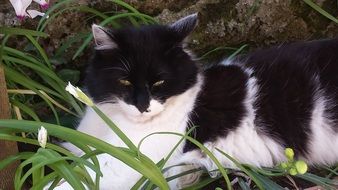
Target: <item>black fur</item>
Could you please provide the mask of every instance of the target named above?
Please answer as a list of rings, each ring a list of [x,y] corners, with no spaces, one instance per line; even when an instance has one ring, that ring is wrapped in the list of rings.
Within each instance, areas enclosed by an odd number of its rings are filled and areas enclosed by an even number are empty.
[[[264,133],[286,146],[293,148],[298,152],[303,154],[307,154],[307,145],[311,132],[310,127],[311,117],[317,93],[322,93],[331,103],[327,109],[327,116],[334,121],[338,119],[338,39],[333,40],[325,40],[277,46],[269,49],[257,51],[244,56],[239,56],[232,61],[236,65],[224,66],[215,66],[205,71],[205,87],[197,101],[197,105],[192,115],[192,123],[197,126],[196,133],[196,139],[202,143],[226,135],[228,131],[236,129],[239,123],[245,116],[246,111],[243,102],[245,99],[246,89],[245,85],[250,77],[256,77],[258,88],[257,99],[254,105],[256,112],[255,125]],[[189,143],[187,143],[184,150],[185,152],[196,148]],[[332,126],[338,132],[338,127],[336,123]],[[246,71],[252,70],[250,76]]]
[[[96,102],[101,102],[107,100],[112,96],[116,96],[122,99],[129,104],[135,105],[142,113],[149,105],[150,96],[163,102],[170,97],[182,93],[195,84],[198,71],[198,69],[188,54],[183,51],[182,44],[182,40],[186,38],[169,26],[158,26],[145,26],[138,29],[132,28],[110,31],[111,38],[117,44],[118,48],[103,50],[96,50],[95,55],[89,67],[86,82],[89,92]],[[129,80],[133,85],[125,86],[120,84],[119,79]],[[156,82],[164,79],[163,85],[157,87],[152,85]]]
[[[229,130],[235,129],[239,124],[241,119],[245,116],[246,112],[243,101],[246,95],[246,84],[248,77],[238,66],[230,66],[226,67],[222,66],[215,66],[204,71],[204,77],[205,77],[203,90],[200,94],[198,99],[196,102],[196,106],[190,117],[192,125],[196,127],[196,133],[192,133],[197,140],[202,143],[205,142],[215,140],[216,137],[225,136]],[[183,151],[186,152],[192,149],[196,148],[191,142],[187,142]]]
[[[230,65],[218,65],[210,67],[203,71],[204,79],[204,85],[196,101],[196,105],[190,116],[191,125],[197,126],[194,136],[201,143],[214,140],[218,137],[225,137],[229,132],[238,128],[248,112],[245,102],[248,94],[248,82],[250,78],[255,78],[257,89],[256,100],[253,106],[256,114],[254,121],[259,133],[263,133],[284,145],[293,148],[298,153],[304,154],[308,153],[309,136],[312,132],[310,128],[311,118],[315,102],[320,95],[332,103],[326,110],[326,115],[335,123],[338,117],[338,40],[334,39],[284,45],[278,46],[236,57]],[[86,82],[90,94],[96,102],[108,101],[113,97],[117,97],[129,104],[135,105],[141,112],[146,111],[151,96],[165,103],[167,98],[183,93],[197,82],[198,66],[183,49],[183,41],[196,25],[196,14],[169,26],[161,26],[157,25],[123,29],[110,31],[106,31],[117,47],[103,50],[97,50],[89,68]],[[196,148],[193,144],[186,142],[184,152],[192,150]],[[129,80],[133,85],[125,86],[120,84],[119,79]],[[158,87],[152,86],[158,80],[165,80],[164,84]],[[334,130],[338,131],[338,125],[333,123]]]

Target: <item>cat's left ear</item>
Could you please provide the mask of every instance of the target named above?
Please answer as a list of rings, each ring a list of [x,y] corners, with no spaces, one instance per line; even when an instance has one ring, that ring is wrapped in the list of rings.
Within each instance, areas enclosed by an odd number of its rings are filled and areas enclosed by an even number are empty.
[[[183,41],[186,37],[188,37],[190,33],[194,30],[197,25],[198,21],[198,13],[196,13],[187,16],[183,18],[182,18],[174,23],[170,25],[170,28],[174,30],[180,37],[181,39],[179,40]]]
[[[111,35],[107,28],[105,28],[95,24],[93,24],[92,27],[92,31],[95,42],[95,49],[100,50],[114,49],[118,47],[116,43],[114,41],[112,37],[112,33]]]

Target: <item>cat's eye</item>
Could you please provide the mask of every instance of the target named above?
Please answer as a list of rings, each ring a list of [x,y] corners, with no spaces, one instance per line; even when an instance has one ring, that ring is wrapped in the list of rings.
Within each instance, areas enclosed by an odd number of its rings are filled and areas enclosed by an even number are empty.
[[[120,83],[125,86],[130,86],[131,84],[131,82],[127,80],[119,80]]]
[[[162,85],[164,82],[164,80],[161,80],[156,82],[152,85],[156,87]]]

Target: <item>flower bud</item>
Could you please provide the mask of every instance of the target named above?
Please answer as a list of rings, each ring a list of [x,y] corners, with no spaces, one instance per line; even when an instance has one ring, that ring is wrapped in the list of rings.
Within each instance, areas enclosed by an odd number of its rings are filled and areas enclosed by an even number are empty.
[[[66,88],[65,89],[76,98],[87,105],[91,107],[95,105],[94,104],[92,100],[85,94],[82,91],[82,90],[77,87],[74,86],[69,82]]]
[[[302,160],[298,160],[295,164],[296,169],[299,174],[305,174],[307,172],[308,168],[307,164],[303,161]]]
[[[286,148],[285,150],[285,154],[288,160],[293,160],[294,156],[294,151],[290,148]]]
[[[38,139],[39,145],[43,148],[45,148],[47,141],[47,131],[42,125],[41,127],[38,131]]]

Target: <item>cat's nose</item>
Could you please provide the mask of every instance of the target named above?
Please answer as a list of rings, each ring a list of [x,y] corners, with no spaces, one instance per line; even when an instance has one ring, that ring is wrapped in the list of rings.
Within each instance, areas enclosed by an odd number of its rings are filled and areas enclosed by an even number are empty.
[[[134,103],[136,104],[134,104],[141,113],[146,112],[148,112],[149,104],[150,106],[150,101],[149,92],[147,88],[140,88],[138,91],[134,100],[135,101]]]
[[[138,110],[142,113],[145,112],[149,112],[149,97],[145,96],[141,96],[143,95],[139,96],[138,95],[136,102],[135,102],[136,104],[135,105]]]
[[[148,107],[150,105],[146,104],[148,105],[136,105],[137,109],[142,113],[145,112],[150,112],[150,111]]]

